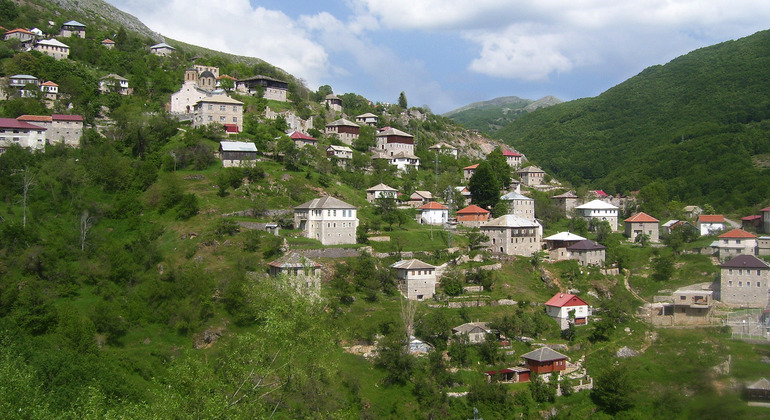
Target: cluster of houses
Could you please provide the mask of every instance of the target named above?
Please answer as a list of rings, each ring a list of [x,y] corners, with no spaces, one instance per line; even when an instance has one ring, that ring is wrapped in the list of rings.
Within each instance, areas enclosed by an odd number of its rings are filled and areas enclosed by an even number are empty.
[[[48,144],[63,144],[73,147],[79,147],[84,125],[82,116],[74,115],[55,114],[50,116],[30,115],[23,115],[17,118],[0,118],[0,154],[4,153],[6,149],[12,145],[16,145],[34,150],[42,150]]]

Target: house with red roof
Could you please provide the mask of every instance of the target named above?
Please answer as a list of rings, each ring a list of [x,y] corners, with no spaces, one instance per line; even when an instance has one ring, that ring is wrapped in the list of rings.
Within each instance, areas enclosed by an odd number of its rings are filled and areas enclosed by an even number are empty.
[[[640,212],[624,220],[625,224],[625,236],[627,236],[631,242],[635,242],[639,236],[643,234],[647,236],[650,242],[656,243],[659,242],[659,220],[643,212]]]
[[[724,230],[726,226],[726,223],[723,215],[706,215],[700,214],[697,219],[696,225],[701,235],[709,235]]]
[[[23,121],[11,118],[0,118],[0,154],[4,153],[6,149],[12,145],[17,145],[21,147],[36,150],[41,150],[45,147],[46,141],[46,128]]]
[[[476,170],[479,165],[480,164],[475,164],[463,168],[463,173],[464,179],[467,183],[475,173]]]
[[[110,39],[103,39],[105,40],[101,41],[101,45],[108,49],[110,49],[114,48],[116,44],[115,41],[114,41]]]
[[[508,164],[510,166],[513,168],[517,168],[521,165],[522,161],[523,155],[519,153],[514,151],[504,150],[502,153]]]
[[[741,229],[736,228],[718,236],[718,239],[712,243],[712,247],[717,248],[720,259],[725,259],[740,255],[756,255],[757,243],[757,237],[754,235]]]
[[[762,215],[752,215],[746,216],[741,218],[741,228],[745,230],[750,229],[756,231],[761,231],[762,225],[763,220]]]
[[[456,212],[457,221],[460,225],[468,227],[478,227],[487,222],[489,218],[490,212],[476,205],[471,205]]]
[[[419,222],[423,224],[436,225],[442,225],[448,221],[448,207],[434,201],[432,201],[419,207],[420,213]]]
[[[295,130],[287,134],[292,140],[297,148],[302,148],[306,146],[317,147],[318,140],[310,136]]]
[[[32,32],[26,29],[21,28],[17,28],[6,32],[3,39],[6,41],[12,39],[17,39],[24,44],[30,45],[36,39],[36,35]]]
[[[546,309],[546,313],[557,322],[562,330],[569,327],[570,322],[574,322],[574,325],[585,325],[588,323],[589,311],[589,304],[576,295],[564,293],[557,293],[545,303]],[[570,319],[570,313],[574,313],[574,321]]]

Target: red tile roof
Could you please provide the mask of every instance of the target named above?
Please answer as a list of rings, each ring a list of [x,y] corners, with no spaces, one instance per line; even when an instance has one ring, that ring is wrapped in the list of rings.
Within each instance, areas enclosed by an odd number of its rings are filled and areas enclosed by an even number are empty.
[[[763,217],[760,215],[753,215],[749,216],[746,216],[741,218],[742,221],[752,221],[761,219]]]
[[[463,209],[457,211],[457,214],[489,214],[490,212],[476,205],[471,205]]]
[[[59,85],[51,81],[47,81],[43,83],[42,82],[42,86],[57,86]]]
[[[595,196],[600,197],[608,197],[609,195],[605,192],[602,190],[591,190],[590,192],[594,194]]]
[[[465,169],[463,170],[476,169],[479,165],[479,164],[476,164],[468,166],[462,169]]]
[[[698,218],[698,222],[705,223],[723,223],[725,222],[724,217],[723,215],[699,215]]]
[[[660,220],[654,218],[643,212],[640,212],[626,219],[625,218],[625,222],[648,223],[658,223],[659,221]]]
[[[45,128],[12,118],[0,118],[0,128],[20,129],[27,130],[48,130]]]
[[[293,139],[302,140],[313,140],[315,141],[316,139],[312,137],[295,130],[291,133],[289,137]]]
[[[83,121],[83,117],[79,115],[73,115],[57,114],[53,114],[52,117],[53,120],[66,121],[77,121],[81,122]]]
[[[430,202],[419,207],[420,210],[447,210],[449,209],[445,206],[437,202],[433,201]]]
[[[53,121],[51,116],[33,115],[22,115],[18,117],[17,116],[17,120],[22,121],[28,121],[45,122],[49,122]]]
[[[33,35],[35,34],[30,31],[25,29],[18,28],[16,29],[11,30],[7,32],[6,31],[6,35],[12,33],[16,33],[18,32],[27,34],[35,36]]]
[[[720,238],[730,238],[743,239],[756,238],[756,236],[752,234],[741,229],[736,228],[718,236]]]
[[[523,156],[521,154],[516,152],[505,150],[502,152],[503,156],[508,156],[519,157]]]
[[[582,306],[589,304],[576,295],[563,293],[557,293],[544,304],[547,306],[563,307],[568,306]]]
[[[762,212],[770,212],[770,206],[768,207],[766,207],[760,210]]]
[[[108,44],[115,44],[115,42],[109,39],[105,39],[100,43],[105,44],[105,43]]]

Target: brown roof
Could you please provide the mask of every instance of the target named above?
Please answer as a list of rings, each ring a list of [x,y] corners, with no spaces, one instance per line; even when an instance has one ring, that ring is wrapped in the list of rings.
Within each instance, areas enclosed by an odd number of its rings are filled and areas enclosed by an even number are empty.
[[[723,215],[699,215],[698,218],[698,222],[705,223],[723,223],[725,222],[724,217]]]
[[[756,236],[752,234],[741,229],[736,228],[718,236],[720,238],[726,238],[745,239],[756,238]]]
[[[433,201],[430,202],[419,207],[420,210],[447,210],[449,209],[445,206],[437,202]]]
[[[754,256],[750,255],[740,255],[722,264],[721,267],[726,268],[738,268],[761,269],[769,269],[770,267],[763,261]]]
[[[489,214],[490,212],[476,205],[471,205],[463,209],[457,211],[457,214]]]
[[[660,221],[659,220],[643,212],[640,212],[626,219],[625,218],[625,222],[646,223],[657,223]]]

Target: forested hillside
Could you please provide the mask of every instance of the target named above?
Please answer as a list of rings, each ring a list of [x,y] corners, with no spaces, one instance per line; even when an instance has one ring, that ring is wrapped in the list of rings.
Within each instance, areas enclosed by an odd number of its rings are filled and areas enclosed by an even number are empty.
[[[538,100],[524,99],[513,96],[496,98],[488,101],[477,102],[443,114],[445,116],[469,129],[474,129],[487,134],[491,134],[504,127],[521,116],[540,108],[544,108],[562,102],[557,98],[550,96],[545,97]]]
[[[679,200],[695,204],[710,203],[717,209],[749,209],[767,201],[770,191],[770,170],[768,166],[770,155],[770,88],[770,32],[764,31],[748,37],[697,50],[663,65],[648,68],[636,76],[598,96],[564,103],[524,116],[495,134],[559,177],[577,185],[586,184],[613,193],[637,190],[646,186],[662,201]]]

